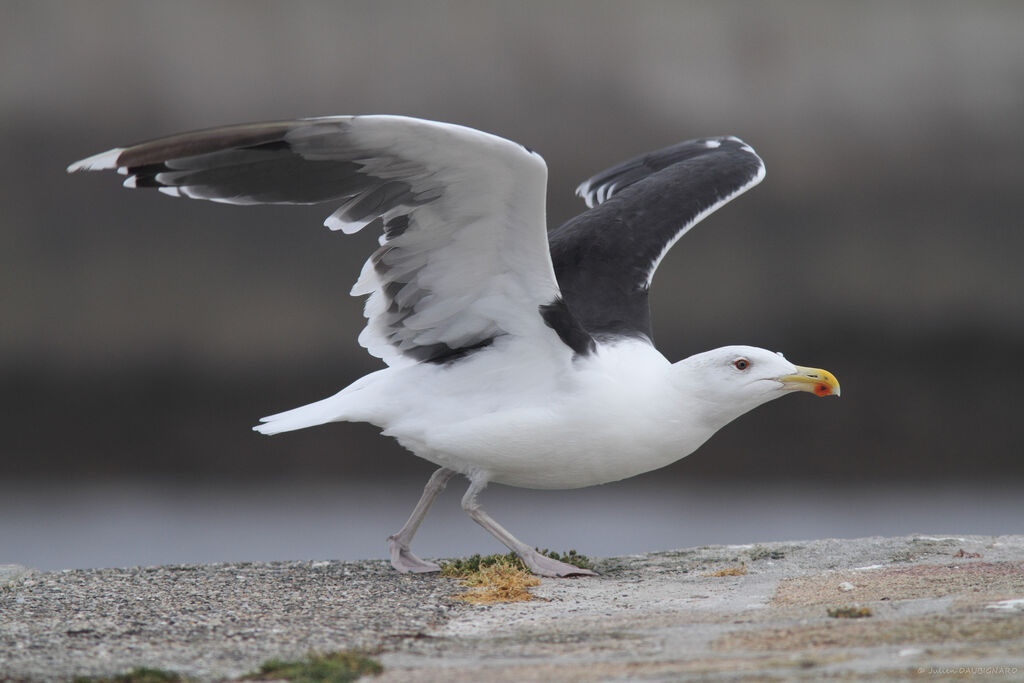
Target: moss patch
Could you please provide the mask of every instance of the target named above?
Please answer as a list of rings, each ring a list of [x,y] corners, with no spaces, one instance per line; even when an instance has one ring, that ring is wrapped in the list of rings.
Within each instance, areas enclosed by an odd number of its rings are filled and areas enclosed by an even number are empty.
[[[762,546],[756,546],[746,552],[751,561],[770,560],[780,560],[786,558],[786,551],[783,549],[775,549]]]
[[[143,667],[139,667],[125,673],[107,677],[94,677],[82,676],[73,678],[73,683],[177,683],[187,680],[175,672]]]
[[[519,557],[512,553],[502,555],[496,554],[484,556],[475,554],[467,558],[460,558],[445,562],[441,561],[441,576],[452,578],[465,578],[478,572],[483,568],[499,564],[511,565],[526,570],[526,569]]]
[[[358,652],[333,652],[325,654],[311,654],[305,659],[293,661],[270,660],[261,665],[260,670],[242,677],[240,680],[284,680],[296,683],[347,683],[365,675],[375,675],[384,671],[380,663]]]
[[[581,569],[596,570],[593,561],[587,556],[580,554],[574,549],[570,549],[567,553],[561,554],[555,551],[545,549],[539,552],[545,555],[559,561],[571,564]]]
[[[827,608],[827,616],[834,618],[843,618],[850,619],[872,617],[872,612],[870,608],[853,606],[845,606],[841,607]]]
[[[483,556],[475,554],[468,558],[461,558],[441,563],[442,571],[440,575],[451,578],[465,578],[477,573],[484,568],[500,564],[513,566],[526,572],[530,572],[519,557],[513,553],[495,554]],[[538,551],[542,554],[557,560],[571,564],[582,569],[594,569],[593,561],[585,555],[578,554],[576,550],[572,549],[563,554],[545,549]]]

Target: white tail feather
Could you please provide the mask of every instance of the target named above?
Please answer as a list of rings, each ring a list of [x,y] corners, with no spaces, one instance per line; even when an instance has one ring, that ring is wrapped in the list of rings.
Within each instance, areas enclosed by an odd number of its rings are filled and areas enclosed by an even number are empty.
[[[333,396],[286,411],[261,418],[261,424],[253,427],[254,431],[269,435],[340,421],[367,421],[373,418],[364,409],[360,409],[363,402],[354,399],[354,395],[380,377],[386,371],[377,371],[361,378]]]
[[[335,421],[342,421],[346,419],[340,406],[339,395],[331,397],[303,406],[277,414],[261,418],[261,424],[253,427],[254,431],[264,434],[275,434],[324,424]]]

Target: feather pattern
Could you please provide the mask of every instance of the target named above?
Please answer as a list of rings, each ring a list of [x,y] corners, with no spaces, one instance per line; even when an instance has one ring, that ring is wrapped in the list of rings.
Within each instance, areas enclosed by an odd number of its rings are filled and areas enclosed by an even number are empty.
[[[367,322],[358,342],[390,365],[420,361],[444,362],[485,346],[504,335],[557,339],[540,316],[539,308],[557,299],[558,289],[547,245],[544,218],[547,169],[541,157],[510,141],[465,127],[396,116],[339,116],[224,127],[174,136],[100,154],[72,165],[68,171],[116,168],[126,176],[126,187],[155,187],[170,195],[236,204],[336,204],[324,225],[350,234],[368,227],[381,231],[378,248],[367,261],[351,293],[368,296],[364,309]]]

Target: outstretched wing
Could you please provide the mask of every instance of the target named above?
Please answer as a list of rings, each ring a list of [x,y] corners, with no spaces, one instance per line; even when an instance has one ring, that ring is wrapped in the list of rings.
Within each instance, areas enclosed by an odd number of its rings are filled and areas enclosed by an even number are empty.
[[[369,294],[364,310],[368,323],[358,338],[362,346],[391,365],[414,361],[445,362],[487,345],[505,335],[554,337],[586,333],[557,329],[558,291],[545,234],[546,166],[542,158],[516,143],[468,128],[398,116],[339,116],[224,127],[169,137],[96,155],[72,165],[68,171],[114,169],[127,176],[125,187],[154,187],[170,195],[237,204],[308,204],[331,202],[337,206],[324,225],[350,234],[368,226],[381,231],[380,246],[366,262],[351,294]]]
[[[631,337],[653,339],[647,293],[656,268],[671,246],[700,220],[762,180],[766,169],[752,148],[733,136],[686,141],[633,159],[607,169],[580,185],[577,192],[591,208],[548,234],[556,275],[564,301],[585,329],[596,338]]]

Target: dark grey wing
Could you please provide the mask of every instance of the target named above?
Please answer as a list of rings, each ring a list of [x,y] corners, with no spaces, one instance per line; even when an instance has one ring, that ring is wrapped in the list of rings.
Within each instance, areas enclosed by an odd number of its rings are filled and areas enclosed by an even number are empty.
[[[585,329],[597,339],[621,337],[653,339],[647,292],[656,268],[672,245],[700,220],[764,179],[764,164],[751,147],[735,137],[718,137],[687,141],[630,160],[603,171],[583,183],[576,191],[591,208],[549,233],[549,245],[562,298]]]
[[[544,215],[547,171],[543,160],[517,143],[465,127],[398,116],[339,116],[272,123],[232,126],[174,136],[125,148],[114,149],[73,164],[68,171],[115,169],[125,175],[128,187],[154,187],[170,195],[237,204],[275,203],[294,204],[332,203],[333,212],[324,222],[330,229],[354,232],[367,226],[381,231],[380,246],[367,261],[351,293],[369,295],[365,309],[367,324],[359,338],[361,344],[388,363],[445,362],[487,346],[500,337],[544,346],[553,358],[576,350],[584,333],[567,327],[571,317],[556,315],[559,298],[546,238]]]

